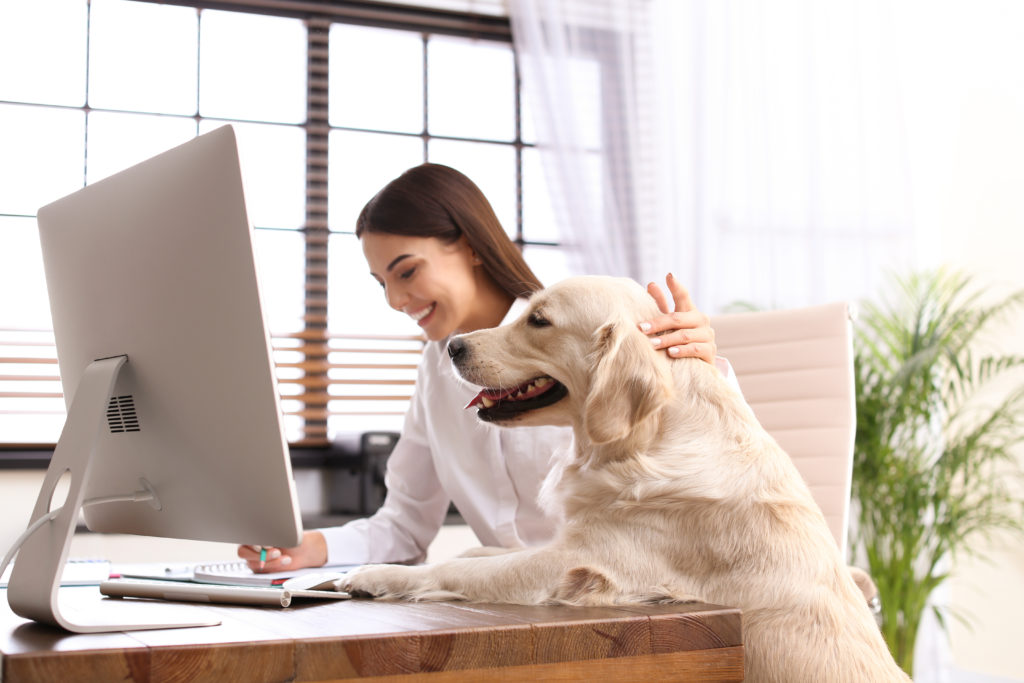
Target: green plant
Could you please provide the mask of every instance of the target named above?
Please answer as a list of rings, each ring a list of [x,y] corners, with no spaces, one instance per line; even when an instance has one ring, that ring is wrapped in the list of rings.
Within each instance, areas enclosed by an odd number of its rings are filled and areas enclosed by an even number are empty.
[[[1024,442],[1024,356],[985,351],[986,336],[996,324],[1022,309],[1024,291],[1017,291],[988,304],[989,294],[965,274],[942,269],[895,279],[894,297],[878,304],[864,303],[856,321],[854,346],[857,393],[857,422],[853,482],[857,527],[851,535],[854,550],[863,549],[881,598],[883,635],[898,663],[912,675],[914,646],[920,620],[931,592],[947,578],[946,560],[959,554],[979,554],[981,540],[996,530],[1022,530],[1022,501],[1014,492],[1011,477],[1020,475],[1013,450]],[[936,611],[943,626],[946,614]]]

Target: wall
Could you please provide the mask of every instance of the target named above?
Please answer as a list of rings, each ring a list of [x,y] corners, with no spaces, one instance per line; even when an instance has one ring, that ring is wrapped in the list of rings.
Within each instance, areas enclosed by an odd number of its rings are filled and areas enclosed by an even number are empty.
[[[952,181],[959,191],[949,201],[948,221],[943,227],[944,251],[948,259],[1000,283],[1024,289],[1024,192],[1024,90],[1018,80],[1016,94],[982,81],[967,91],[956,149],[956,169]],[[988,545],[991,550],[990,563],[966,559],[956,562],[953,570],[958,578],[952,585],[953,606],[974,617],[980,626],[972,631],[955,622],[951,634],[955,663],[963,668],[1024,679],[1024,667],[1018,650],[1021,640],[1020,616],[1024,613],[1024,540],[1001,538]],[[1024,323],[1019,319],[1006,329],[1003,351],[1024,355]],[[1016,65],[1024,64],[1024,50],[1018,50]],[[1024,468],[1024,447],[1018,451],[1018,460]],[[1019,493],[1024,497],[1024,486],[1017,485]]]
[[[102,557],[118,562],[140,561],[139,557],[149,557],[161,561],[208,560],[220,560],[234,558],[234,545],[146,538],[144,548],[142,537],[117,537],[110,546],[100,534],[80,534],[75,537],[70,553],[70,557]],[[45,470],[0,470],[0,553],[5,553],[27,526],[45,475]],[[327,511],[323,477],[318,469],[295,469],[293,472],[302,515],[321,516]],[[59,485],[53,499],[60,501],[63,497]]]
[[[164,563],[188,563],[200,561],[230,561],[236,559],[236,544],[108,534],[77,533],[72,540],[69,556],[73,558],[103,558],[115,563],[159,562]],[[44,471],[9,471],[0,471],[0,500],[3,504],[0,520],[0,552],[5,552],[28,524],[29,517],[44,476]],[[437,562],[456,557],[468,548],[478,546],[479,542],[467,525],[446,523],[427,550],[427,562]],[[294,472],[297,490],[303,515],[321,516],[326,513],[323,479],[319,470],[297,468]],[[6,598],[0,592],[0,599]]]
[[[908,92],[907,115],[916,190],[915,202],[925,261],[946,262],[974,273],[980,281],[993,283],[993,293],[1024,288],[1024,27],[1024,4],[1013,0],[940,1],[900,3],[907,41],[904,67]],[[995,680],[1024,680],[1024,668],[1019,651],[1021,639],[1020,617],[1024,612],[1024,539],[999,538],[988,544],[990,563],[958,558],[947,591],[952,607],[968,615],[974,625],[971,629],[954,620],[949,631],[955,680],[980,680],[985,674]],[[1018,316],[998,342],[1004,352],[1024,354],[1024,316]],[[1017,456],[1024,468],[1024,447]]]
[[[0,470],[0,499],[2,506],[0,513],[0,552],[5,554],[16,539],[26,528],[30,520],[30,516],[40,489],[45,472],[41,470]]]

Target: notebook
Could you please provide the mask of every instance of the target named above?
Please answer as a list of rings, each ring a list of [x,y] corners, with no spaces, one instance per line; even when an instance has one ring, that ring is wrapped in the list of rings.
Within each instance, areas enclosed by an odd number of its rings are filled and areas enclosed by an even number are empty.
[[[234,562],[214,563],[196,565],[193,571],[193,581],[205,583],[253,586],[268,586],[281,585],[290,579],[309,574],[318,574],[327,572],[341,574],[359,565],[337,565],[299,569],[290,571],[263,573],[253,572],[244,561],[232,561]]]
[[[338,565],[299,569],[281,572],[256,573],[251,570],[244,561],[211,562],[196,564],[161,564],[126,565],[118,572],[121,577],[133,579],[154,579],[164,581],[190,582],[243,586],[279,586],[289,579],[305,575],[319,573],[343,573],[359,565]]]

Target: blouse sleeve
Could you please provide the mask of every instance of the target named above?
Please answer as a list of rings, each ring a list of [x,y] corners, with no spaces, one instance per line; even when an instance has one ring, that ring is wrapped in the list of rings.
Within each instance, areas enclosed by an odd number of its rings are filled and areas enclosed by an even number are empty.
[[[321,529],[327,543],[328,564],[347,564],[420,562],[425,558],[427,549],[443,524],[450,501],[437,476],[426,434],[423,416],[421,392],[417,391],[413,396],[401,436],[388,459],[385,479],[388,493],[381,508],[370,517],[353,521],[343,526]]]
[[[715,361],[715,365],[731,387],[742,396],[742,391],[735,373],[729,361],[725,357],[716,356]]]

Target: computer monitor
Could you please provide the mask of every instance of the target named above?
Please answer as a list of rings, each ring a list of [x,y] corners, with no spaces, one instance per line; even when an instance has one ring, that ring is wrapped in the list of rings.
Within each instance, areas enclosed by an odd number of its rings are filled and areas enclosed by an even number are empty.
[[[30,520],[52,516],[22,545],[9,582],[8,599],[15,613],[83,633],[212,623],[193,609],[184,617],[161,618],[153,610],[171,606],[139,602],[77,615],[59,602],[59,581],[81,508],[88,527],[93,531],[289,547],[300,543],[302,530],[257,274],[234,132],[226,125],[39,209],[38,222],[67,418]],[[52,499],[59,480],[70,480],[67,499],[58,513]]]

